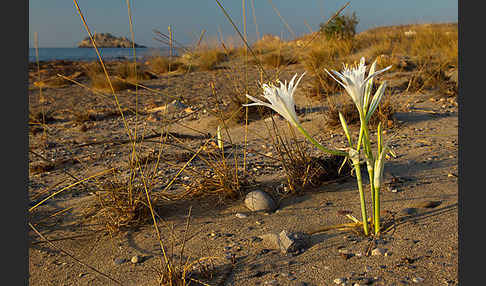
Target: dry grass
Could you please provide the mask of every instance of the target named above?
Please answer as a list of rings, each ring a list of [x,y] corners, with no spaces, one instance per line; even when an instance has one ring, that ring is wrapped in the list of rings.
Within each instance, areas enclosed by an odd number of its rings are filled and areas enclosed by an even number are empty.
[[[314,92],[311,94],[319,99],[326,97],[339,91],[340,87],[336,81],[329,77],[325,70],[337,70],[341,69],[343,60],[355,51],[355,43],[353,39],[342,40],[332,39],[327,40],[323,37],[319,37],[318,39],[314,40],[311,44],[299,57],[305,69],[314,79],[313,84]]]
[[[181,56],[181,61],[190,71],[192,67],[196,70],[208,71],[216,69],[223,61],[227,59],[227,55],[226,55],[225,51],[219,48],[215,48],[201,47],[194,52],[186,53]]]
[[[147,65],[150,71],[151,71],[157,74],[162,74],[175,71],[183,71],[187,70],[187,68],[180,60],[163,56],[158,56],[152,58],[148,60]]]
[[[99,63],[95,62],[84,65],[84,70],[88,78],[90,83],[90,87],[96,90],[107,91],[111,91],[111,87],[103,70]],[[133,85],[115,76],[110,76],[110,80],[114,91],[119,91],[135,87]]]
[[[297,61],[293,59],[276,52],[272,53],[266,54],[262,56],[262,62],[265,66],[273,68],[279,68],[283,66],[286,66],[297,63]]]
[[[139,81],[153,79],[154,77],[155,76],[151,76],[148,72],[144,71],[144,67],[140,64],[138,63],[136,64],[132,62],[119,62],[114,68],[114,75],[116,75],[122,78],[132,82],[137,82]]]

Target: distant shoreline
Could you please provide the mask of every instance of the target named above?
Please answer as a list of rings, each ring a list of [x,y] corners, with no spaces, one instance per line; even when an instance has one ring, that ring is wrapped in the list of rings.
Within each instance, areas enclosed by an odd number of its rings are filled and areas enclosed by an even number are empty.
[[[94,49],[73,47],[63,48],[58,48],[50,47],[48,48],[38,48],[38,51],[34,48],[29,48],[29,62],[36,62],[38,53],[38,60],[42,62],[62,60],[67,61],[91,61],[99,59]],[[133,59],[133,48],[98,48],[104,60],[120,60]],[[137,47],[135,48],[137,60],[143,60],[150,57],[157,56],[169,56],[169,48],[164,47],[156,48],[152,48],[148,47],[144,48]],[[173,49],[173,55],[178,55],[178,49]]]

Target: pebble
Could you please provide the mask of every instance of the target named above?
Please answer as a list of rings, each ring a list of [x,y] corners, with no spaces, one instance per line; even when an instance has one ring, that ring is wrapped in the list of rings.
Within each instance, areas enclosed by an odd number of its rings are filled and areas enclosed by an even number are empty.
[[[276,209],[276,205],[273,199],[265,192],[260,190],[256,190],[247,194],[244,201],[246,207],[252,211],[273,211]]]
[[[342,284],[346,282],[346,278],[337,278],[332,281],[336,284]]]
[[[236,213],[236,217],[242,219],[243,218],[247,218],[248,216],[248,215],[241,213]]]
[[[380,255],[384,255],[386,252],[386,250],[382,248],[376,248],[372,250],[372,255],[375,256]]]
[[[136,255],[131,258],[131,262],[134,264],[139,263],[141,261],[141,257],[137,255]]]

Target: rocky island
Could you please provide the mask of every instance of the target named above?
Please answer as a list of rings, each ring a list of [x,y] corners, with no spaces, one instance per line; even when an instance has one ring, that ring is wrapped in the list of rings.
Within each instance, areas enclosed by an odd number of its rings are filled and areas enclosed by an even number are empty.
[[[132,41],[131,41],[125,37],[116,37],[109,33],[101,33],[96,35],[95,33],[94,38],[98,47],[103,48],[132,48]],[[90,38],[86,37],[78,44],[78,48],[91,48],[92,46]],[[139,45],[135,43],[135,48],[146,48],[145,46]]]

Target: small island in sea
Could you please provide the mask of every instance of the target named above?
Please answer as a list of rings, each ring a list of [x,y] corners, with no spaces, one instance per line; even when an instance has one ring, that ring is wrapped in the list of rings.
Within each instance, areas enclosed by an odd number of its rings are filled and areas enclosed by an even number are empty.
[[[103,48],[132,48],[132,41],[131,41],[125,37],[116,37],[109,33],[104,33],[96,34],[95,32],[94,38],[98,47]],[[86,37],[78,44],[78,48],[91,48],[92,46],[90,38]],[[140,45],[135,43],[135,48],[146,48],[146,46]]]

